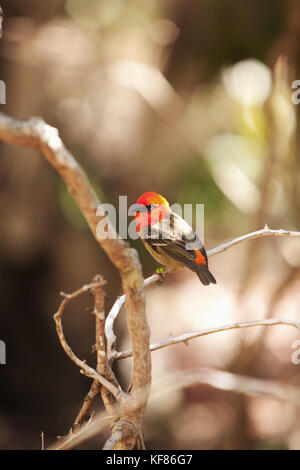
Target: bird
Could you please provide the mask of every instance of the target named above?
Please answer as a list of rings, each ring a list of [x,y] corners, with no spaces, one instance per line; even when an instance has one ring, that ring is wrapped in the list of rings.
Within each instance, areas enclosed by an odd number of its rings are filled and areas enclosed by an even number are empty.
[[[183,218],[171,210],[169,203],[163,196],[153,191],[150,191],[145,193],[138,198],[136,204],[131,205],[132,215],[135,214],[136,226],[136,230],[144,245],[156,261],[160,263],[162,267],[156,270],[157,274],[162,274],[184,268],[187,268],[196,273],[199,279],[203,285],[216,284],[216,280],[208,268],[208,261],[206,252],[202,243],[198,235]]]

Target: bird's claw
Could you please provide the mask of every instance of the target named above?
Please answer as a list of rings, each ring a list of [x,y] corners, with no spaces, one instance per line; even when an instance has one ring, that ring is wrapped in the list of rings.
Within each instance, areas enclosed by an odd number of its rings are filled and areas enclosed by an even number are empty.
[[[158,281],[157,281],[159,285],[162,285],[164,283],[166,271],[165,270],[163,267],[159,267],[161,268],[157,268],[155,272],[159,277]]]

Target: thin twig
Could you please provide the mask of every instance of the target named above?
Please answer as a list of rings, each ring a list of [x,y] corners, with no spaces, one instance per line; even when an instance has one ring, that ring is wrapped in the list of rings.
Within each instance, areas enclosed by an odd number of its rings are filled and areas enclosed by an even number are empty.
[[[72,427],[70,432],[73,433],[73,432],[77,433],[83,424],[87,421],[90,410],[94,400],[100,391],[100,385],[98,381],[97,380],[93,380],[89,391],[85,397],[81,408],[77,415],[74,423]]]
[[[97,371],[102,374],[105,374],[106,370],[106,350],[104,330],[105,320],[105,306],[103,286],[103,280],[102,276],[98,275],[93,280],[99,284],[92,290],[94,297],[94,308],[92,312],[95,317],[95,345],[97,356]]]
[[[210,257],[220,253],[228,249],[245,241],[267,236],[300,237],[300,232],[278,229],[280,230],[273,230],[269,228],[267,223],[263,229],[241,236],[207,251],[207,256]],[[117,353],[114,352],[114,349],[116,337],[113,330],[115,321],[126,299],[127,296],[123,295],[118,298],[107,316],[105,327],[105,333],[107,341],[107,350],[109,361],[120,358]],[[144,288],[160,280],[159,274],[155,274],[144,280]],[[153,351],[153,345],[149,348]]]
[[[94,306],[93,313],[95,317],[95,345],[97,356],[97,372],[106,377],[113,384],[118,387],[118,382],[111,368],[108,364],[106,346],[106,340],[104,331],[105,325],[105,294],[101,282],[104,279],[99,274],[93,279],[100,284],[93,289],[94,299]],[[116,402],[113,396],[106,387],[102,386],[100,389],[103,402],[108,415],[114,415]],[[110,424],[113,425],[114,421]]]
[[[92,312],[95,317],[95,347],[97,355],[97,372],[113,383],[118,388],[118,383],[112,371],[107,364],[104,329],[105,319],[104,302],[105,295],[103,289],[105,282],[102,276],[96,275],[93,280],[91,292],[94,296],[94,307]],[[97,380],[93,380],[89,391],[84,399],[82,406],[76,417],[74,424],[71,429],[71,433],[78,432],[82,425],[87,421],[89,413],[95,398],[100,392],[108,415],[112,415],[115,410],[115,405],[116,403],[111,393],[103,386],[101,386]]]
[[[83,293],[100,284],[101,283],[92,283],[88,285],[85,285],[71,294],[62,293],[64,300],[62,301],[58,310],[54,316],[54,321],[55,319],[57,333],[61,344],[63,348],[66,353],[75,364],[80,367],[83,374],[96,380],[101,384],[105,386],[113,395],[119,402],[123,394],[120,388],[118,388],[101,375],[95,370],[91,367],[87,365],[85,361],[80,360],[74,353],[70,347],[67,343],[64,334],[62,324],[62,316],[65,309],[68,303],[73,299],[77,297]]]
[[[261,326],[287,325],[300,329],[300,322],[290,320],[278,319],[267,319],[265,320],[252,321],[244,322],[234,323],[194,332],[188,333],[183,334],[179,336],[173,337],[172,336],[162,342],[150,345],[150,350],[153,351],[168,347],[179,343],[183,343],[187,344],[191,340],[200,337],[215,333],[217,333],[235,329],[248,328],[250,327]],[[115,360],[119,359],[123,359],[127,358],[131,356],[131,350],[127,350],[122,352],[114,352],[113,356]]]
[[[269,228],[267,223],[264,228],[260,230],[253,232],[247,234],[240,237],[236,238],[229,242],[220,245],[212,249],[207,251],[207,255],[210,257],[220,253],[227,250],[233,246],[237,245],[245,241],[253,239],[260,238],[265,236],[296,237],[300,237],[300,232],[295,231],[283,230],[282,229],[278,230],[273,230]]]
[[[65,437],[60,437],[58,443],[57,441],[53,444],[46,449],[48,450],[67,450],[73,448],[93,436],[98,435],[106,428],[109,423],[109,421],[112,417],[105,414],[105,412],[100,412],[93,419],[86,423],[86,425],[81,427],[77,433],[70,433]]]

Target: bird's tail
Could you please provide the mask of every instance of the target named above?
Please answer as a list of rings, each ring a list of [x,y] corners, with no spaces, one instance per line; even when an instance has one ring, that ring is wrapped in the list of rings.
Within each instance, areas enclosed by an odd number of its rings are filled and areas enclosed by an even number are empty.
[[[196,273],[198,277],[203,285],[208,285],[211,283],[216,284],[216,281],[214,277],[209,270],[207,265],[201,265],[197,267]]]

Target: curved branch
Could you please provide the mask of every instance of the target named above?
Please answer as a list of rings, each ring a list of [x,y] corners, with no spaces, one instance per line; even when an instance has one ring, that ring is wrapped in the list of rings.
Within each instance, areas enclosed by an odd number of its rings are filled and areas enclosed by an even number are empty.
[[[130,395],[137,404],[135,414],[131,413],[131,417],[136,423],[138,432],[145,407],[150,393],[151,373],[150,333],[145,313],[142,270],[136,250],[130,248],[126,242],[119,238],[113,226],[108,222],[109,233],[114,234],[115,238],[104,238],[99,237],[96,230],[101,217],[97,216],[96,211],[100,203],[84,172],[71,153],[67,150],[59,136],[58,130],[48,125],[40,118],[32,118],[27,121],[17,121],[0,112],[0,139],[7,143],[20,146],[32,147],[39,149],[47,160],[62,177],[84,216],[95,238],[101,246],[120,273],[123,291],[126,296],[127,316],[127,322],[132,348],[133,364],[131,376],[131,388]],[[94,371],[91,376],[95,378]]]
[[[106,319],[105,324],[105,333],[107,344],[107,353],[109,360],[113,358],[113,355],[116,338],[113,327],[114,327],[114,323],[122,307],[125,303],[126,299],[126,295],[124,294],[117,299],[110,311]],[[155,274],[145,280],[144,281],[144,288],[151,284],[159,280],[159,275]]]
[[[88,291],[92,287],[94,287],[105,284],[103,282],[101,283],[95,283],[88,285],[86,285],[71,294],[66,294],[62,293],[64,299],[61,304],[58,310],[54,316],[54,321],[55,319],[57,333],[59,337],[62,346],[65,352],[76,365],[81,368],[82,373],[87,376],[94,379],[99,383],[107,388],[118,401],[122,398],[123,392],[95,370],[91,367],[87,365],[85,361],[80,360],[74,353],[70,347],[67,343],[64,335],[62,323],[62,316],[66,306],[70,300],[75,298],[79,295],[83,293]]]

